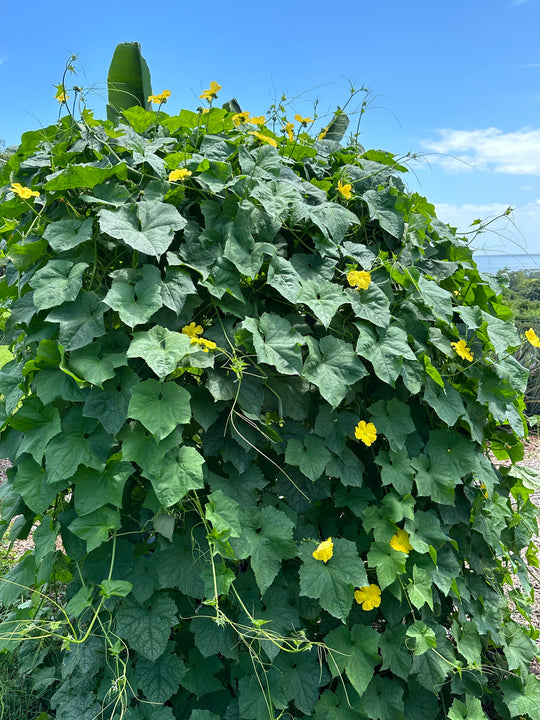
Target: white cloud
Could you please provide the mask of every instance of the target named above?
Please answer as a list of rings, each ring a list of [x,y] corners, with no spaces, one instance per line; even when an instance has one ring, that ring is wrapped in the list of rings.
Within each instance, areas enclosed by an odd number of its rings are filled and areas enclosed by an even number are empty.
[[[526,128],[506,133],[499,129],[492,127],[491,128],[472,130],[462,130],[444,129],[438,130],[440,138],[423,140],[421,144],[429,152],[427,158],[430,162],[437,163],[450,172],[459,172],[478,170],[517,175],[540,175],[540,129]]]
[[[471,246],[479,251],[494,252],[506,254],[540,254],[540,199],[515,208],[511,215],[506,216],[507,205],[496,203],[479,205],[471,204],[456,205],[450,204],[436,204],[436,212],[440,220],[457,228],[459,235],[471,240]],[[478,225],[470,226],[477,219],[481,219],[486,227],[483,232],[477,233]]]

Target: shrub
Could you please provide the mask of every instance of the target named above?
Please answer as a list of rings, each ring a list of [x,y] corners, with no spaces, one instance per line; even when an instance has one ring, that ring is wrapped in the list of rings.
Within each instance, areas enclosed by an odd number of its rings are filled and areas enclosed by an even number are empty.
[[[36,523],[35,546],[3,580],[0,601],[12,611],[0,627],[6,648],[52,638],[54,650],[38,658],[58,720],[122,717],[126,720],[314,718],[435,719],[540,717],[540,683],[529,672],[537,633],[528,620],[533,595],[523,554],[534,555],[535,510],[530,501],[531,477],[514,466],[495,468],[485,454],[488,443],[499,458],[521,458],[527,372],[508,354],[521,344],[495,278],[479,274],[468,246],[438,219],[426,198],[408,193],[400,176],[407,170],[389,153],[341,143],[344,116],[314,139],[306,118],[261,120],[212,106],[218,83],[207,92],[208,112],[125,110],[120,126],[84,114],[28,134],[0,174],[1,230],[7,262],[1,297],[11,313],[4,332],[14,358],[0,370],[3,420],[0,455],[13,461],[2,499],[4,523],[16,518],[9,537],[25,537]],[[511,618],[510,606],[524,617],[521,625]],[[36,589],[19,605],[25,587]]]

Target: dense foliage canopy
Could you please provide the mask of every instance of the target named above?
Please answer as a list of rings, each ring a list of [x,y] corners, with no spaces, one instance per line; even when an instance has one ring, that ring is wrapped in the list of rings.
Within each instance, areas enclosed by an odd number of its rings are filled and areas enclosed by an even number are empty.
[[[540,718],[540,683],[529,672],[537,633],[527,620],[532,597],[526,563],[535,557],[532,476],[512,464],[522,457],[524,370],[511,354],[521,343],[495,277],[479,274],[468,246],[435,217],[434,208],[420,195],[408,193],[401,176],[406,170],[390,153],[362,148],[355,139],[343,146],[335,124],[316,138],[309,133],[310,118],[263,118],[212,107],[220,87],[215,82],[203,98],[208,108],[167,116],[164,94],[153,96],[160,108],[125,110],[118,126],[87,113],[22,137],[21,146],[0,172],[0,236],[8,263],[1,291],[5,311],[5,337],[15,356],[0,372],[2,403],[0,455],[13,461],[2,499],[4,529],[12,518],[11,539],[34,533],[35,545],[0,584],[0,603],[12,608],[0,627],[3,648],[20,652],[21,668],[46,695],[58,720],[117,718],[128,720],[263,720],[284,717],[342,720]],[[498,458],[513,461],[497,470],[486,455],[488,444]]]

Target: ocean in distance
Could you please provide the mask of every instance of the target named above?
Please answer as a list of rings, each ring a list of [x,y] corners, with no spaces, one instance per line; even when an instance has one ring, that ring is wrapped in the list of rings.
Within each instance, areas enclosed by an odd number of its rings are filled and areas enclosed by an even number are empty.
[[[540,254],[489,254],[480,252],[476,252],[473,257],[480,271],[495,274],[500,270],[505,269],[512,271],[523,270],[535,270],[540,272]]]

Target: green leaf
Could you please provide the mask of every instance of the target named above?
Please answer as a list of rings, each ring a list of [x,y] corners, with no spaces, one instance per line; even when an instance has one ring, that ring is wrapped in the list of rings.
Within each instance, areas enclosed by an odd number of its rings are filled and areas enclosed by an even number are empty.
[[[517,671],[523,676],[525,676],[534,657],[535,657],[537,648],[535,643],[531,638],[527,636],[523,628],[513,621],[505,623],[504,628],[505,641],[503,647],[503,651],[508,663],[509,670]]]
[[[519,678],[515,677],[501,681],[500,686],[504,695],[504,701],[508,709],[513,717],[528,714],[532,720],[539,720],[540,716],[540,681],[533,673],[528,674],[525,684]]]
[[[239,513],[240,507],[238,503],[230,498],[221,490],[218,490],[208,495],[208,501],[205,507],[205,516],[217,533],[225,533],[233,537],[240,537],[242,530],[239,518]]]
[[[82,262],[74,264],[67,260],[50,260],[45,266],[34,274],[30,282],[34,290],[33,300],[36,309],[45,309],[58,306],[67,301],[75,300],[82,286],[82,276],[89,264]]]
[[[45,446],[55,436],[61,432],[61,423],[58,409],[51,406],[45,406],[35,394],[24,398],[16,413],[10,418],[9,423],[15,429],[23,433],[18,451],[19,455],[29,452],[37,462],[41,463]]]
[[[394,398],[389,401],[381,400],[367,408],[373,422],[376,426],[377,432],[385,436],[389,443],[392,450],[397,451],[401,451],[405,445],[408,435],[416,431],[416,428],[411,416],[411,412],[409,406],[396,398]]]
[[[297,654],[287,653],[279,653],[272,671],[269,675],[269,684],[271,685],[275,703],[280,707],[287,707],[289,702],[293,702],[297,709],[309,716],[314,709],[319,697],[319,686],[326,684],[328,677],[326,672],[321,669],[316,649]]]
[[[280,373],[288,375],[292,374],[299,375],[302,367],[302,356],[301,347],[305,342],[303,336],[291,327],[290,323],[284,318],[264,312],[258,321],[253,318],[246,318],[241,326],[251,333],[254,348],[259,362],[274,366]]]
[[[115,368],[127,364],[126,352],[107,352],[106,343],[99,340],[90,345],[72,352],[70,354],[68,366],[76,375],[91,384],[102,388],[104,381],[114,378],[115,374]]]
[[[433,280],[429,280],[421,275],[418,280],[418,288],[426,306],[432,310],[436,318],[442,318],[448,322],[451,322],[453,314],[452,294],[447,290],[441,287],[438,283]]]
[[[148,98],[152,93],[150,73],[146,62],[141,53],[140,43],[136,42],[126,42],[117,45],[109,68],[107,80],[108,94],[107,118],[116,124],[123,110],[137,106],[150,111],[152,106]]]
[[[127,581],[121,580],[105,579],[99,585],[101,595],[107,598],[114,597],[125,597],[133,590],[133,584]]]
[[[128,357],[142,357],[146,363],[156,374],[161,380],[176,369],[180,361],[190,350],[190,339],[187,335],[169,330],[159,325],[156,325],[146,332],[134,333],[132,342],[127,353]]]
[[[316,436],[309,435],[304,438],[304,443],[295,438],[288,440],[285,456],[285,460],[288,464],[298,466],[303,473],[305,475],[314,482],[321,476],[327,463],[331,460],[332,456],[331,454]]]
[[[519,336],[513,323],[505,321],[482,310],[482,316],[487,326],[487,333],[497,355],[503,355],[515,349],[521,345],[521,341]]]
[[[94,587],[83,586],[71,598],[65,607],[66,614],[71,618],[77,618],[88,608],[92,607],[92,603],[94,591]]]
[[[135,671],[141,688],[147,701],[151,703],[163,703],[170,699],[177,691],[181,682],[188,670],[183,661],[177,654],[169,653],[160,657],[156,660],[139,660]]]
[[[128,410],[131,394],[131,389],[138,381],[138,376],[128,368],[121,367],[114,378],[104,384],[104,389],[91,388],[84,403],[83,412],[84,416],[98,419],[106,431],[112,435],[116,435],[124,424],[128,416]]]
[[[375,374],[384,382],[393,387],[405,358],[417,362],[416,357],[409,346],[407,340],[407,335],[404,330],[392,324],[388,328],[377,330],[370,325],[363,323],[355,323],[359,333],[356,349],[357,353],[371,362]]]
[[[172,709],[167,706],[156,707],[156,706],[141,704],[139,707],[127,708],[126,713],[124,716],[123,720],[175,720]]]
[[[384,671],[389,669],[396,676],[406,680],[409,675],[412,663],[411,654],[408,648],[406,638],[407,626],[399,624],[397,625],[391,624],[386,627],[384,632],[379,635],[379,645],[383,661],[380,670]]]
[[[375,667],[380,663],[381,659],[378,653],[378,632],[372,628],[356,624],[352,627],[352,632],[343,626],[335,629],[325,637],[325,644],[327,648],[327,663],[334,678],[345,672],[349,680],[360,697],[363,695],[373,676]]]
[[[50,312],[46,318],[47,322],[56,322],[60,324],[59,341],[66,350],[74,350],[88,345],[96,338],[105,334],[104,313],[106,306],[100,302],[96,294],[92,291],[80,293],[75,302],[67,302]]]
[[[367,203],[371,220],[378,220],[380,226],[392,236],[398,240],[402,238],[404,231],[404,218],[399,204],[403,203],[403,199],[399,197],[397,191],[393,188],[387,187],[381,190],[369,190],[362,195],[362,199]]]
[[[51,505],[55,499],[57,494],[65,487],[63,481],[51,482],[46,471],[30,455],[25,455],[17,460],[16,473],[13,482],[13,488],[24,500],[27,506],[36,513],[41,514],[45,512]]]
[[[178,425],[187,423],[191,420],[190,395],[186,389],[173,382],[160,382],[150,379],[139,383],[132,389],[128,412],[129,416],[138,420],[149,430],[159,442],[172,432]]]
[[[442,389],[432,381],[429,378],[426,383],[424,394],[424,399],[435,411],[440,418],[449,426],[454,426],[457,420],[465,414],[465,407],[462,398],[458,391],[454,389],[446,379]]]
[[[325,129],[324,140],[337,142],[341,141],[349,125],[349,119],[347,115],[341,111],[337,111],[332,119]]]
[[[145,265],[136,269],[129,268],[124,270],[117,270],[112,273],[113,281],[110,289],[104,299],[105,303],[119,314],[122,321],[131,327],[145,323],[156,312],[162,307],[161,286],[161,273],[155,265]]]
[[[400,495],[406,495],[410,493],[413,485],[414,469],[406,452],[390,450],[389,452],[383,451],[379,452],[374,461],[381,467],[381,480],[383,485],[392,485]]]
[[[329,335],[322,338],[317,345],[315,341],[308,337],[309,354],[304,363],[303,374],[305,379],[317,386],[321,394],[334,408],[338,406],[354,383],[368,374],[367,370],[349,343]]]
[[[321,607],[335,617],[345,622],[351,609],[355,588],[362,587],[368,584],[364,564],[359,557],[355,543],[342,538],[333,540],[333,555],[326,563],[312,557],[312,551],[316,548],[310,543],[304,543],[301,547],[299,553],[303,563],[300,569],[300,594],[319,600]]]
[[[96,420],[82,417],[82,407],[75,405],[66,412],[62,422],[62,433],[57,435],[50,440],[45,449],[45,465],[48,472],[50,482],[55,482],[72,476],[81,464],[97,470],[103,470],[109,451],[113,443],[113,438],[106,433],[98,424]]]
[[[423,622],[418,620],[409,626],[406,632],[407,636],[415,639],[414,655],[421,655],[437,647],[436,633]]]
[[[157,497],[165,509],[180,501],[189,491],[201,488],[204,484],[202,468],[204,459],[195,448],[186,446],[172,448],[163,458],[160,469],[157,474],[147,473]]]
[[[133,249],[150,256],[160,258],[169,247],[173,239],[175,232],[184,228],[187,222],[171,204],[154,201],[143,201],[115,211],[105,209],[99,210],[99,219],[100,229],[112,237],[120,240]]]
[[[82,467],[77,473],[75,481],[74,502],[78,515],[84,516],[108,504],[121,508],[124,487],[127,480],[133,473],[133,468],[129,462],[111,462],[106,467],[104,471],[100,472],[87,467]]]
[[[196,291],[190,276],[184,269],[168,266],[165,279],[162,283],[161,290],[161,297],[163,305],[169,308],[179,315],[183,310],[187,297],[196,293]]]
[[[43,236],[49,243],[52,249],[57,252],[63,252],[74,248],[92,238],[93,230],[93,217],[88,217],[84,221],[73,219],[65,219],[50,223],[44,231]]]
[[[78,517],[70,523],[69,530],[78,537],[86,541],[88,552],[90,552],[98,547],[103,543],[108,541],[110,532],[117,530],[121,527],[120,511],[104,506],[82,517]]]
[[[449,720],[488,720],[488,716],[483,712],[482,705],[479,699],[468,694],[465,699],[465,703],[456,698],[453,702],[448,712],[448,716]]]
[[[127,177],[127,165],[123,161],[116,164],[111,164],[107,158],[96,162],[77,164],[71,164],[49,176],[43,188],[49,192],[58,191],[64,191],[68,189],[83,188],[88,188],[90,189],[112,177],[117,177],[125,180]]]
[[[403,720],[404,713],[403,690],[399,684],[388,678],[375,675],[372,679],[362,698],[362,707],[365,713],[373,720]]]
[[[431,573],[427,570],[416,565],[413,565],[413,579],[409,583],[406,589],[411,602],[416,608],[421,609],[426,603],[433,612],[432,580]]]
[[[376,569],[377,576],[379,587],[383,590],[390,585],[401,575],[405,572],[405,566],[407,558],[406,554],[402,552],[394,550],[389,543],[376,541],[372,543],[369,551],[367,555],[368,566]]]
[[[339,478],[342,484],[346,486],[362,487],[364,483],[364,473],[365,467],[352,450],[346,447],[338,455],[334,455],[330,461],[326,466],[326,473],[331,477]]]
[[[429,497],[436,503],[444,505],[453,505],[455,496],[455,487],[460,482],[452,471],[443,465],[433,463],[423,454],[412,460],[412,464],[416,471],[415,476],[415,480],[419,495]]]
[[[242,535],[230,541],[237,558],[241,559],[249,557],[261,594],[266,592],[274,580],[281,567],[282,560],[293,558],[296,554],[296,547],[292,533],[295,524],[281,511],[269,506],[264,506],[260,509],[252,509],[245,511],[241,514]]]
[[[164,593],[155,593],[145,604],[139,604],[129,598],[125,599],[117,612],[116,619],[116,631],[119,636],[127,641],[131,647],[143,657],[151,661],[157,660],[165,651],[172,627],[178,623],[176,603]]]
[[[317,319],[321,321],[325,328],[328,328],[339,307],[349,301],[341,286],[335,284],[329,281],[321,280],[317,282],[310,280],[302,281],[301,289],[297,296],[296,301],[305,304]]]
[[[389,325],[391,319],[390,304],[388,297],[373,281],[367,289],[368,290],[359,291],[349,288],[345,290],[347,301],[351,306],[356,317],[361,320],[366,320],[377,326],[385,328]]]

